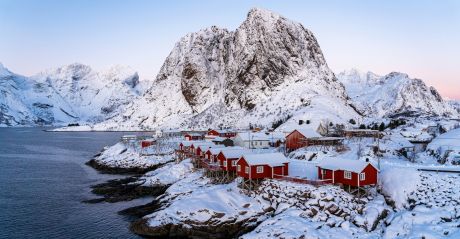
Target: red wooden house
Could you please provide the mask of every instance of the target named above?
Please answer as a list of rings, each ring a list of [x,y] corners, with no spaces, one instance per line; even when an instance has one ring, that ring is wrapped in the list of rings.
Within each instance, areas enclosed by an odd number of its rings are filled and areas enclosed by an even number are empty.
[[[218,154],[222,151],[239,150],[244,150],[244,148],[237,146],[226,147],[222,147],[223,145],[216,145],[216,147],[211,148],[206,151],[205,154],[205,159],[212,163],[219,161],[217,159]],[[222,146],[220,147],[218,146]]]
[[[296,129],[286,136],[286,148],[288,152],[307,146],[308,146],[308,139],[310,138],[314,138],[321,137],[321,135],[314,130],[312,129]]]
[[[141,148],[144,148],[149,147],[155,144],[155,140],[142,140],[141,143]]]
[[[184,136],[185,140],[191,141],[194,140],[203,140],[203,136],[201,134],[195,133],[186,133]]]
[[[204,151],[205,151],[209,148],[214,146],[216,145],[211,142],[210,142],[198,141],[200,142],[193,143],[191,146],[191,152],[192,152],[194,156],[198,156],[199,157],[203,156]]]
[[[183,141],[179,143],[179,151],[189,152],[190,150],[190,148],[192,144],[198,142],[196,141]]]
[[[217,145],[212,143],[209,144],[203,144],[199,145],[195,151],[195,154],[201,158],[206,159],[210,159],[208,158],[207,157],[207,153],[212,149],[218,149],[220,150],[226,146],[221,145]]]
[[[248,179],[278,178],[289,174],[289,161],[283,154],[279,153],[266,153],[264,154],[244,154],[237,162],[237,172],[238,176]]]
[[[378,181],[378,174],[379,170],[375,166],[370,163],[359,160],[341,159],[330,159],[321,161],[317,166],[318,168],[318,178],[321,180],[332,180],[332,183],[337,184],[341,184],[356,187],[360,187],[370,185],[376,185]]]
[[[222,170],[227,171],[236,171],[237,166],[237,162],[243,154],[249,154],[252,152],[248,150],[223,150],[218,154],[217,159]]]
[[[226,129],[222,130],[209,130],[207,134],[210,138],[215,137],[231,138],[236,136],[237,133],[234,131]]]

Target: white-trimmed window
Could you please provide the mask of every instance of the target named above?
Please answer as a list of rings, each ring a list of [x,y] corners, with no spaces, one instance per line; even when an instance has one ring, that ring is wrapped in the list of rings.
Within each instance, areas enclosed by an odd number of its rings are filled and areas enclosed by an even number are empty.
[[[237,161],[235,160],[232,161],[232,166],[237,166]]]
[[[359,176],[360,181],[364,181],[365,179],[365,173],[360,173]]]
[[[326,174],[326,169],[321,169],[321,175],[324,177]]]
[[[352,173],[349,171],[344,171],[344,178],[347,179],[351,179],[352,177]]]
[[[245,167],[245,173],[248,174],[249,174],[249,167]]]
[[[223,163],[223,166],[226,167],[227,167],[227,163],[226,159]]]
[[[256,171],[258,173],[263,173],[264,169],[264,166],[257,166]]]
[[[237,171],[240,172],[241,170],[241,165],[238,165],[237,167]]]

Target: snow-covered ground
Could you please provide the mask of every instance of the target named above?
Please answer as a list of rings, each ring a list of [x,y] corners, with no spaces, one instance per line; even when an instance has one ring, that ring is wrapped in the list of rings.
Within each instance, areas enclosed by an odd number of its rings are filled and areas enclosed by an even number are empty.
[[[437,137],[429,144],[428,143],[427,149],[430,150],[439,157],[443,157],[444,156],[453,158],[452,159],[456,156],[460,163],[460,128],[458,128],[447,132]]]
[[[417,185],[417,187],[409,196],[410,207],[406,210],[397,211],[390,217],[386,219],[389,226],[385,229],[384,238],[460,238],[460,178],[459,174],[443,173],[422,173],[420,181]]]
[[[133,145],[126,144],[122,142],[120,142],[110,147],[107,147],[105,151],[102,152],[100,156],[96,157],[95,160],[98,164],[103,165],[110,168],[120,168],[124,169],[135,168],[145,169],[172,161],[174,156],[172,154],[166,155],[156,155],[144,156],[140,155],[140,149]]]
[[[190,159],[185,159],[179,163],[171,162],[156,170],[147,173],[139,180],[145,180],[143,186],[168,185],[176,182],[184,178],[190,174],[193,170],[193,166]]]

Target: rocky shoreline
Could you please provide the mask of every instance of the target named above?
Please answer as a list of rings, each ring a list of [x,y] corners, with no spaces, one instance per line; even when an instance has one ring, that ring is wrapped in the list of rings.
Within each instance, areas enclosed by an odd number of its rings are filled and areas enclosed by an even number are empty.
[[[257,218],[251,218],[244,221],[236,222],[227,222],[195,225],[191,226],[190,224],[182,225],[184,224],[168,224],[157,227],[153,227],[149,226],[148,219],[142,218],[141,219],[134,221],[131,225],[130,229],[135,233],[141,236],[157,238],[220,238],[224,239],[227,238],[237,238],[242,235],[253,230],[261,223],[257,221]]]
[[[106,202],[113,203],[123,201],[128,201],[147,196],[158,196],[164,193],[170,185],[162,185],[154,186],[150,187],[142,186],[142,182],[139,182],[139,176],[126,177],[128,178],[110,180],[104,183],[99,184],[91,186],[92,190],[92,193],[102,197],[97,198],[84,201],[82,202],[89,203],[93,203]]]

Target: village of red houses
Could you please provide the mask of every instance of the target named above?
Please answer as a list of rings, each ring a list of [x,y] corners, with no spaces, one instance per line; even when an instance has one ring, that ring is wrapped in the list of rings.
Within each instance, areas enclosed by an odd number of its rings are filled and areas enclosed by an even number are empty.
[[[374,162],[345,158],[324,159],[315,166],[317,174],[316,178],[307,178],[307,175],[290,175],[293,166],[286,155],[301,148],[314,147],[318,150],[332,150],[338,152],[347,151],[344,141],[368,139],[375,143],[383,138],[383,133],[377,130],[369,129],[357,129],[341,130],[339,136],[336,132],[332,137],[321,123],[317,130],[306,128],[295,129],[289,132],[264,131],[258,128],[247,130],[217,129],[210,129],[206,131],[190,130],[191,131],[169,130],[160,131],[155,134],[155,138],[171,138],[176,139],[175,155],[177,162],[187,159],[191,159],[195,168],[201,168],[205,170],[205,174],[217,182],[229,182],[237,178],[242,178],[240,188],[250,190],[255,187],[264,179],[274,179],[314,185],[336,184],[357,195],[365,195],[366,189],[377,186],[379,172],[378,165]],[[155,147],[156,139],[140,139],[141,152],[146,151],[150,147]],[[125,135],[123,139],[126,143],[132,140],[136,141],[136,136]]]

